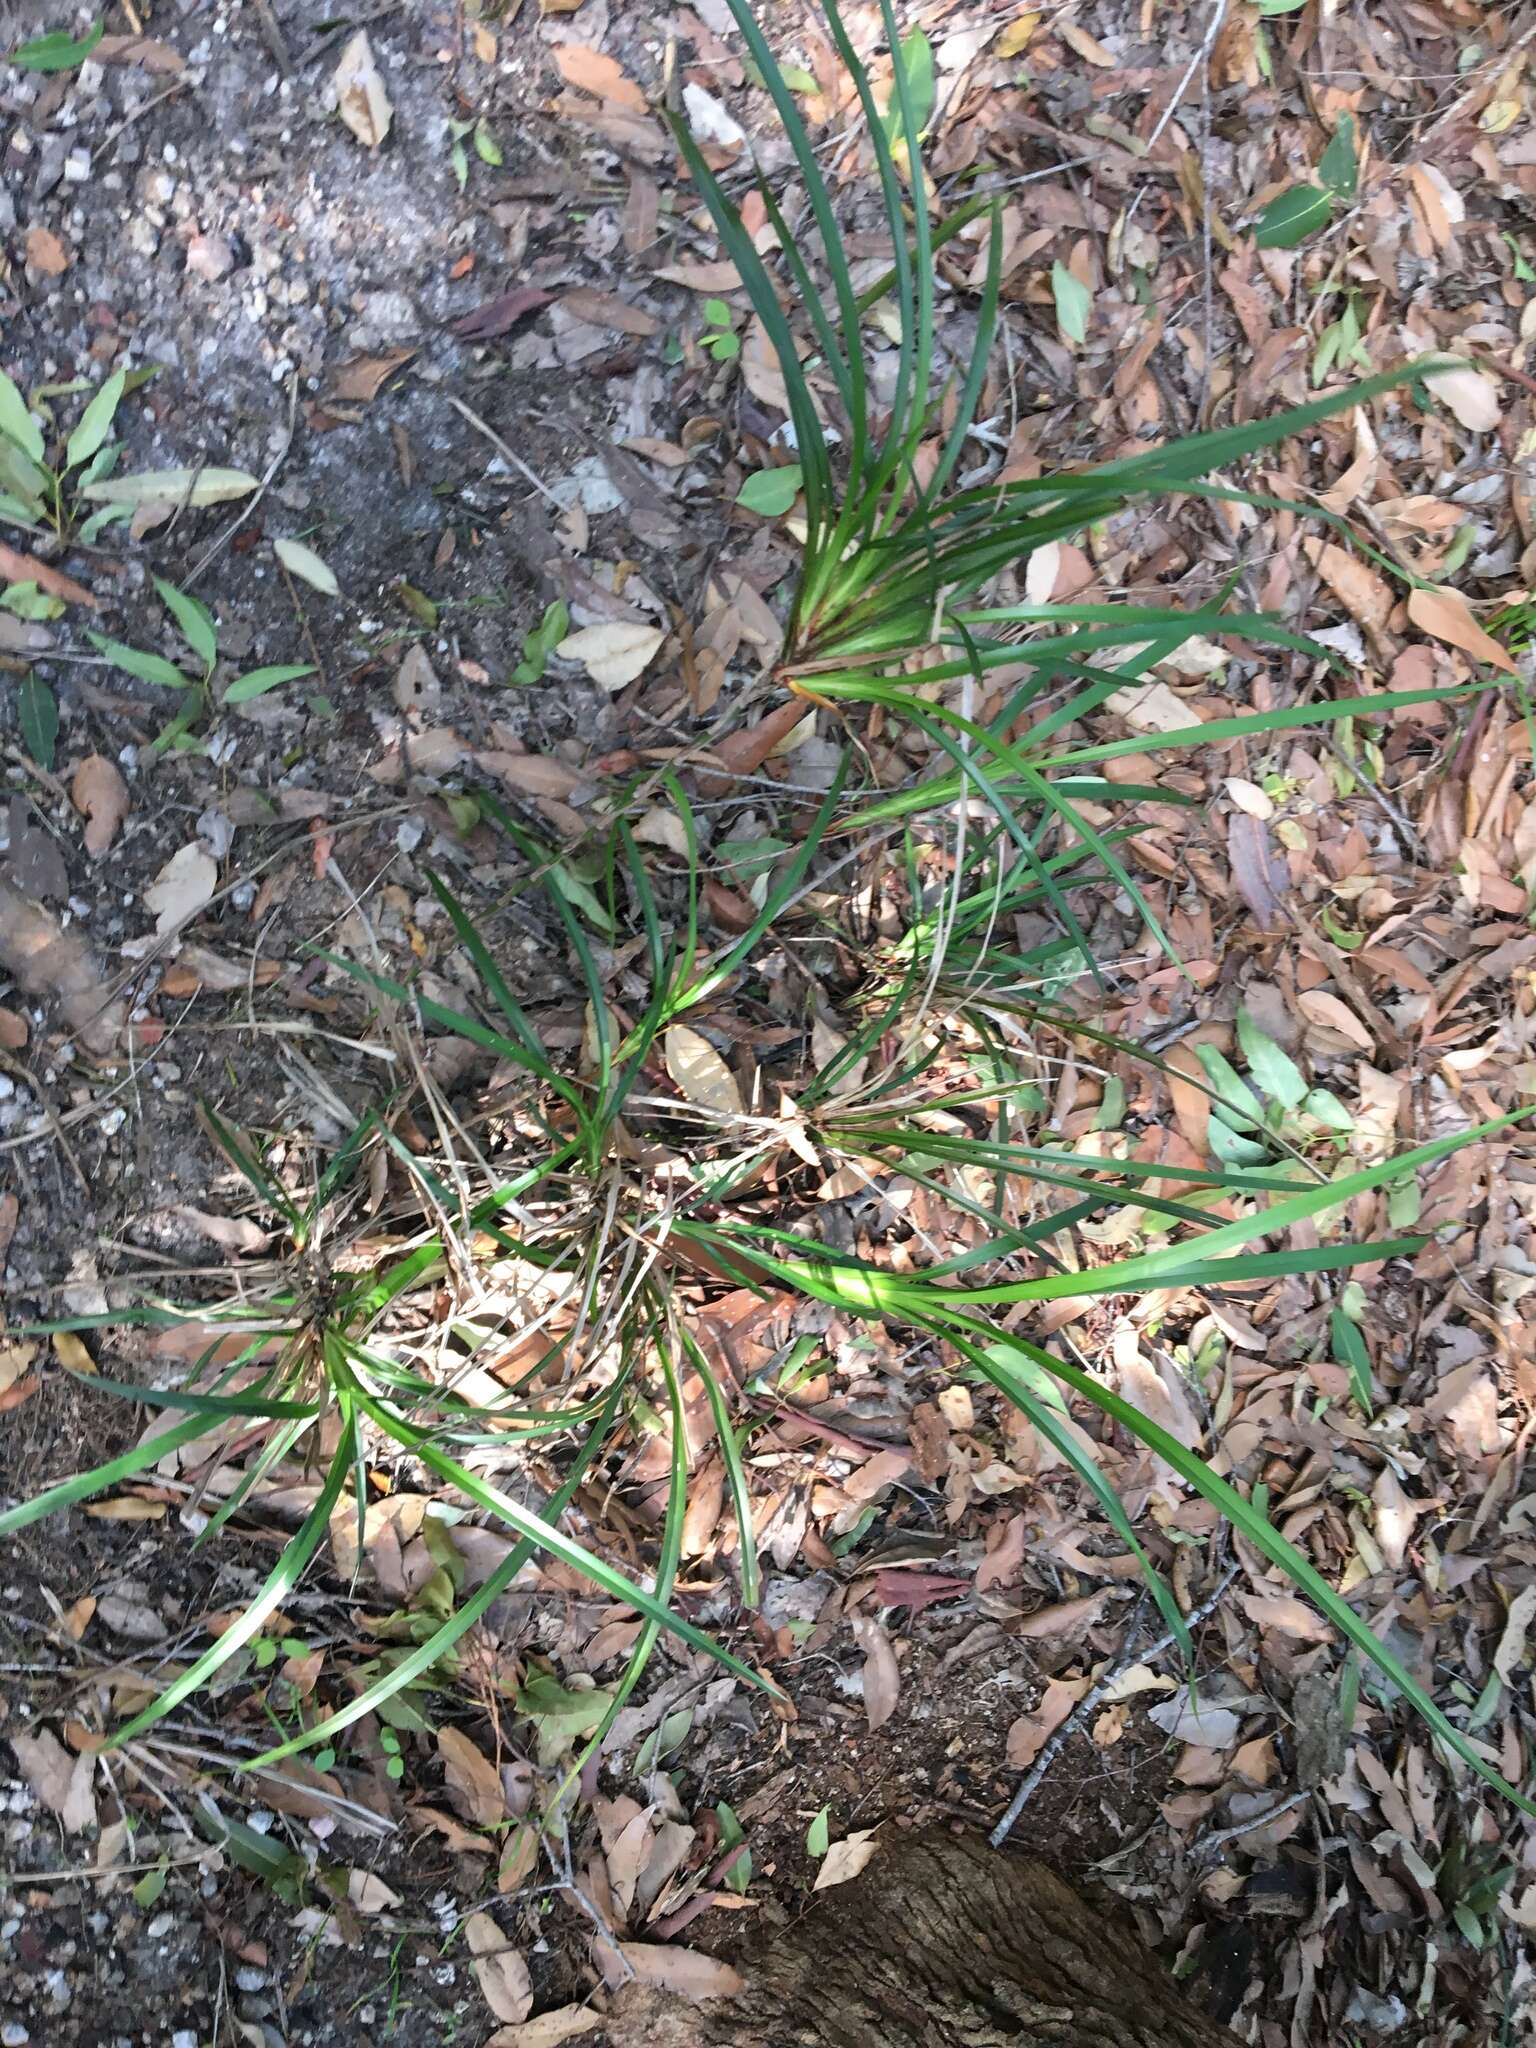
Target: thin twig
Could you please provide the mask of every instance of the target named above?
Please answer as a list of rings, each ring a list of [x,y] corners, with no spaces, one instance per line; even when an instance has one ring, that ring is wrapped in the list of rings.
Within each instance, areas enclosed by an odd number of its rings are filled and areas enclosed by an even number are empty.
[[[552,504],[563,514],[568,509],[523,460],[487,422],[454,394],[446,393],[447,401],[479,432],[487,439],[508,462]]]
[[[1310,1788],[1304,1788],[1276,1802],[1269,1808],[1238,1823],[1204,1836],[1195,1844],[1194,1853],[1197,1860],[1205,1860],[1226,1844],[1263,1827],[1304,1802],[1311,1796]]]
[[[1004,1815],[991,1832],[989,1839],[992,1848],[1001,1848],[1062,1747],[1078,1732],[1124,1672],[1136,1663],[1152,1663],[1176,1643],[1178,1637],[1170,1630],[1148,1649],[1139,1652],[1132,1641],[1092,1687],[1046,1743],[1036,1761],[1016,1791]],[[1191,1630],[1205,1621],[1217,1609],[1240,1568],[1235,1564],[1227,1569],[1214,1589],[1186,1618],[1186,1629]]]

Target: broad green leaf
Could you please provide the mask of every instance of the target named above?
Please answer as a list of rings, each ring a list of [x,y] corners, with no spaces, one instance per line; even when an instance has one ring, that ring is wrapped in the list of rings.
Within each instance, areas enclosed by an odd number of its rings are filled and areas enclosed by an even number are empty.
[[[1080,344],[1085,341],[1092,304],[1091,294],[1066,266],[1058,261],[1052,265],[1051,282],[1059,327],[1064,336],[1072,342]]]
[[[1307,0],[1254,0],[1259,17],[1276,17],[1298,12],[1305,6]]]
[[[18,693],[18,711],[22,739],[34,762],[45,771],[52,771],[59,724],[59,711],[53,691],[45,682],[30,673],[22,679]]]
[[[1299,1107],[1308,1094],[1308,1084],[1300,1070],[1277,1043],[1259,1028],[1247,1010],[1239,1010],[1236,1024],[1238,1043],[1246,1059],[1253,1079],[1263,1093],[1290,1111]]]
[[[794,504],[803,484],[803,470],[800,464],[789,464],[781,467],[754,472],[746,478],[737,494],[736,502],[745,508],[766,517],[778,517],[788,512]]]
[[[0,605],[17,617],[32,622],[46,621],[59,617],[65,608],[61,599],[41,590],[35,580],[8,585],[0,594]]]
[[[205,606],[164,579],[157,576],[153,579],[157,593],[172,615],[185,640],[203,665],[205,676],[211,672],[217,659],[217,630],[211,614]]]
[[[502,149],[488,123],[482,119],[476,123],[473,135],[474,148],[481,161],[492,167],[500,167],[504,161]]]
[[[1372,1373],[1368,1350],[1359,1327],[1341,1308],[1335,1308],[1329,1313],[1333,1356],[1348,1369],[1354,1397],[1363,1414],[1368,1418],[1372,1415]]]
[[[18,68],[42,72],[56,72],[78,68],[94,51],[105,31],[105,21],[98,21],[84,37],[76,40],[63,30],[54,31],[20,45],[11,53],[10,62]]]
[[[66,468],[72,469],[87,462],[98,453],[110,433],[113,419],[126,387],[127,371],[120,368],[106,380],[88,403],[66,445]]]
[[[180,689],[187,688],[189,678],[168,660],[151,652],[137,649],[88,629],[87,637],[100,652],[128,674],[161,686]]]
[[[911,108],[914,129],[920,134],[926,129],[932,117],[936,102],[935,66],[932,45],[921,29],[914,29],[901,39],[899,49],[906,90]],[[886,131],[893,143],[899,143],[902,129],[902,117],[894,87],[885,114]]]
[[[16,445],[33,463],[42,464],[45,452],[43,433],[32,416],[24,396],[15,383],[4,371],[0,369],[0,432]]]
[[[300,679],[316,672],[313,664],[278,664],[259,668],[234,679],[223,693],[223,703],[234,704],[247,702],[284,683]]]
[[[567,636],[569,629],[569,611],[564,599],[555,599],[546,608],[538,625],[529,632],[524,639],[522,658],[511,671],[508,679],[513,685],[526,686],[542,679],[554,650]]]
[[[1328,193],[1313,185],[1304,184],[1287,188],[1266,206],[1255,230],[1255,242],[1258,248],[1293,248],[1325,225],[1331,216],[1331,203]]]
[[[806,1851],[812,1858],[819,1859],[827,1854],[830,1844],[830,1808],[824,1805],[811,1822],[806,1835]]]
[[[1358,166],[1354,140],[1354,124],[1352,115],[1346,112],[1341,114],[1334,132],[1320,162],[1318,173],[1322,185],[1334,198],[1348,203],[1355,197],[1358,185]]]
[[[94,502],[131,506],[160,503],[201,508],[243,497],[258,487],[258,479],[242,471],[209,467],[198,469],[178,468],[97,480],[83,487],[82,495]]]
[[[339,597],[341,593],[335,574],[318,554],[303,543],[287,538],[280,538],[274,541],[274,551],[288,571],[326,596]]]

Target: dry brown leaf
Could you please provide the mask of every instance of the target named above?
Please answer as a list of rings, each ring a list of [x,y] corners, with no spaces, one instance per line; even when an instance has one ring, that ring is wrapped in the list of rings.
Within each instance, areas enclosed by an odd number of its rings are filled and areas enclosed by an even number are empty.
[[[1446,405],[1461,425],[1471,431],[1490,432],[1498,426],[1502,415],[1497,382],[1490,376],[1470,367],[1459,367],[1427,375],[1424,379],[1425,386]]]
[[[1117,61],[1108,49],[1074,21],[1067,19],[1056,23],[1056,32],[1069,47],[1086,62],[1097,68],[1114,69]]]
[[[110,847],[130,807],[127,787],[116,765],[99,754],[92,754],[79,763],[71,782],[71,799],[76,809],[87,820],[83,836],[85,848],[93,857],[98,857]]]
[[[155,915],[157,936],[166,937],[198,913],[211,900],[217,886],[218,864],[202,843],[195,840],[181,847],[160,869],[154,881],[143,893],[144,906]]]
[[[1106,698],[1106,708],[1122,719],[1135,732],[1144,734],[1181,731],[1201,722],[1167,682],[1157,680],[1147,683],[1137,683],[1112,693]]]
[[[1337,1032],[1366,1053],[1375,1053],[1374,1041],[1365,1027],[1339,997],[1325,990],[1309,990],[1298,993],[1297,1006],[1312,1024]]]
[[[1006,1740],[1006,1759],[1011,1768],[1024,1769],[1033,1763],[1049,1738],[1067,1719],[1077,1703],[1087,1691],[1091,1682],[1087,1677],[1070,1680],[1053,1678],[1048,1681],[1039,1703],[1033,1712],[1018,1717],[1010,1726]]]
[[[579,2035],[595,2031],[604,2024],[600,2016],[582,2005],[565,2005],[517,2024],[498,2029],[486,2042],[485,2048],[556,2048]]]
[[[27,1020],[18,1012],[6,1006],[0,1006],[0,1050],[17,1051],[25,1048],[30,1034]]]
[[[741,1990],[743,1981],[732,1967],[714,1958],[688,1949],[655,1944],[620,1942],[619,1952],[641,1983],[667,1990],[696,2002],[734,1995]]]
[[[1450,645],[1472,657],[1513,675],[1518,674],[1516,665],[1509,655],[1478,623],[1465,596],[1457,590],[1443,587],[1435,589],[1414,589],[1406,602],[1409,618],[1421,631]]]
[[[820,1891],[833,1888],[854,1879],[866,1866],[878,1849],[878,1829],[873,1828],[856,1832],[832,1844],[820,1863],[813,1890]]]
[[[646,112],[647,104],[644,92],[626,73],[614,58],[582,44],[558,44],[551,54],[563,80],[568,84],[595,97],[641,113]]]
[[[660,331],[660,324],[655,317],[617,295],[587,287],[577,287],[562,294],[558,302],[561,308],[575,317],[594,325],[641,338],[648,338]]]
[[[581,629],[563,640],[555,650],[562,659],[581,661],[591,679],[603,688],[614,692],[638,678],[653,661],[666,637],[661,628],[617,622],[605,622]]]
[[[358,1866],[349,1870],[347,1892],[349,1903],[361,1914],[370,1915],[394,1909],[402,1904],[402,1897],[374,1873]]]
[[[172,1213],[210,1241],[237,1252],[254,1253],[266,1248],[270,1236],[249,1218],[227,1218],[211,1214],[188,1205],[180,1205]]]
[[[0,962],[27,994],[56,997],[66,1024],[91,1050],[104,1054],[115,1047],[126,1017],[121,1004],[112,1000],[101,980],[93,958],[76,928],[63,931],[49,914],[0,877]]]
[[[445,1726],[438,1732],[438,1749],[444,1765],[446,1786],[450,1802],[462,1819],[476,1826],[488,1826],[507,1818],[501,1777],[493,1764],[462,1731]],[[504,2018],[521,2016],[502,2014]]]
[[[1372,635],[1380,633],[1390,615],[1394,601],[1392,591],[1383,578],[1350,551],[1312,536],[1303,542],[1303,550],[1329,588],[1354,618]]]
[[[530,1972],[522,1953],[510,1944],[493,1918],[486,1912],[475,1912],[464,1921],[464,1930],[474,1959],[474,1971],[482,1993],[494,2016],[501,2021],[520,2022],[527,2019],[533,2002]]]
[[[1395,1571],[1403,1564],[1414,1525],[1420,1511],[1418,1505],[1407,1496],[1395,1472],[1390,1465],[1384,1465],[1371,1488],[1374,1513],[1374,1529],[1378,1545],[1388,1566]]]
[[[95,609],[98,601],[90,592],[69,576],[31,555],[0,541],[0,576],[8,581],[36,583],[39,589],[67,603],[76,603]]]
[[[481,750],[474,755],[475,765],[527,794],[565,800],[581,787],[584,778],[574,769],[556,758],[537,754],[516,754],[500,750]]]
[[[355,137],[371,149],[379,148],[391,127],[393,109],[375,62],[367,30],[359,30],[346,45],[333,77],[338,99],[338,111],[344,124]]]
[[[326,395],[326,399],[340,402],[369,403],[375,399],[389,379],[418,353],[414,348],[403,348],[378,355],[357,357],[341,365]]]
[[[737,1082],[721,1056],[699,1032],[676,1023],[668,1028],[664,1043],[667,1070],[688,1102],[728,1119],[741,1115],[742,1103]]]
[[[868,1727],[873,1732],[883,1726],[894,1713],[900,1695],[900,1672],[892,1643],[886,1631],[869,1616],[856,1615],[852,1624],[854,1638],[864,1653],[863,1696]]]
[[[185,59],[172,45],[151,37],[142,35],[103,35],[97,42],[92,52],[93,59],[100,64],[139,66],[152,74],[173,75],[185,69]]]
[[[165,1502],[128,1495],[91,1503],[84,1509],[88,1516],[106,1521],[139,1523],[164,1520],[167,1511]]]
[[[97,1817],[92,1784],[97,1760],[93,1752],[74,1756],[46,1726],[33,1736],[19,1731],[7,1736],[27,1783],[37,1799],[58,1818],[67,1834],[79,1833],[96,1824]]]
[[[69,251],[57,235],[41,225],[29,228],[25,238],[25,252],[27,267],[46,276],[60,276],[68,269],[71,259]]]

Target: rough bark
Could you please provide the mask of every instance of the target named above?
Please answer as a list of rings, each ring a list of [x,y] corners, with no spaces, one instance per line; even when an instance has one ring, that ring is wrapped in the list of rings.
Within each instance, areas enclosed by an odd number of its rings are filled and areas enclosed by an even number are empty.
[[[1173,1980],[1128,1928],[1033,1861],[991,1851],[981,1837],[926,1833],[893,1843],[853,1883],[826,1893],[793,1928],[768,1932],[737,1962],[746,1983],[741,1995],[703,2008],[684,2006],[653,1993],[626,1992],[609,2023],[612,2048],[1233,2048],[1233,2036],[1184,2001]]]

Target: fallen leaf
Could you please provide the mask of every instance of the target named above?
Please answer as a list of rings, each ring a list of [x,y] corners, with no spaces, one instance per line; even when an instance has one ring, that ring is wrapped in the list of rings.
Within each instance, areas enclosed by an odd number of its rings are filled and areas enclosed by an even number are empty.
[[[100,857],[112,844],[130,807],[127,787],[116,765],[99,754],[91,754],[79,764],[72,779],[70,794],[75,807],[86,821],[83,837],[86,851],[94,857]]]
[[[94,1360],[78,1333],[68,1330],[59,1330],[52,1334],[52,1345],[56,1356],[65,1370],[91,1377],[96,1376],[97,1370]]]
[[[97,1819],[92,1784],[97,1759],[92,1752],[74,1756],[49,1729],[43,1728],[35,1736],[19,1732],[7,1736],[27,1783],[37,1799],[60,1820],[66,1834],[78,1833],[95,1824]]]
[[[1394,596],[1386,581],[1367,564],[1343,547],[1313,537],[1303,541],[1303,550],[1330,589],[1355,619],[1371,634],[1380,633],[1393,609]]]
[[[94,608],[98,602],[91,593],[73,579],[30,554],[0,542],[0,576],[12,582],[33,582],[43,591],[68,603],[75,603]]]
[[[499,1774],[491,1761],[460,1731],[452,1727],[444,1727],[438,1731],[438,1750],[444,1765],[446,1786],[450,1803],[463,1820],[478,1826],[488,1826],[506,1819],[505,1799]],[[504,2019],[523,2015],[500,2014]]]
[[[369,1915],[394,1909],[402,1904],[402,1897],[373,1872],[354,1866],[349,1870],[347,1892],[349,1902],[360,1914]]]
[[[563,310],[588,323],[643,338],[655,335],[661,324],[651,315],[614,294],[579,286],[562,295],[558,303]]]
[[[1509,1608],[1504,1629],[1492,1659],[1493,1668],[1506,1685],[1514,1685],[1516,1671],[1527,1662],[1527,1638],[1532,1622],[1536,1617],[1536,1585],[1527,1585],[1516,1594]]]
[[[550,52],[563,80],[568,84],[595,97],[643,113],[647,107],[645,94],[614,58],[582,44],[558,44]]]
[[[374,60],[370,42],[366,30],[359,30],[346,45],[333,77],[338,99],[338,111],[344,124],[355,137],[371,149],[379,148],[389,132],[393,110]]]
[[[600,2016],[588,2008],[577,2005],[566,2005],[529,2019],[519,2024],[498,2028],[485,2044],[485,2048],[561,2048],[561,2044],[581,2034],[593,2032],[604,2024]]]
[[[157,506],[201,508],[243,497],[258,488],[257,478],[245,472],[224,468],[209,467],[198,469],[179,468],[99,479],[81,486],[81,496],[93,502],[135,506]]]
[[[274,541],[274,550],[279,560],[290,573],[325,595],[339,598],[340,590],[335,574],[317,553],[300,542],[287,538],[279,538]]]
[[[864,1653],[863,1694],[867,1723],[871,1732],[878,1730],[891,1718],[898,1702],[900,1690],[900,1673],[894,1650],[888,1634],[875,1620],[863,1615],[856,1615],[852,1624],[855,1640]]]
[[[701,1034],[686,1026],[677,1024],[669,1027],[665,1039],[665,1058],[668,1071],[688,1102],[727,1118],[741,1115],[742,1103],[737,1082],[721,1056]]]
[[[683,85],[682,95],[688,123],[697,138],[724,148],[737,148],[746,142],[746,132],[720,100],[692,80]]]
[[[494,2016],[501,2021],[520,2022],[527,2019],[533,2003],[530,1972],[520,1951],[512,1946],[489,1913],[475,1912],[464,1921],[464,1929],[474,1960],[473,1968],[482,1993]]]
[[[153,1501],[130,1495],[92,1503],[85,1508],[86,1515],[103,1521],[138,1523],[163,1520],[167,1514],[164,1501]]]
[[[251,1253],[263,1250],[269,1241],[269,1234],[248,1218],[228,1218],[211,1214],[188,1205],[182,1205],[174,1208],[173,1214],[211,1241],[233,1251]]]
[[[1071,1680],[1052,1678],[1047,1683],[1039,1703],[1033,1711],[1017,1718],[1008,1729],[1005,1752],[1007,1764],[1016,1769],[1025,1769],[1034,1762],[1050,1737],[1067,1720],[1077,1703],[1086,1692],[1091,1681],[1086,1678]]]
[[[152,74],[173,75],[185,69],[185,59],[174,47],[158,39],[142,35],[103,35],[97,41],[92,53],[93,60],[99,63],[128,66],[140,66]]]
[[[0,879],[0,962],[26,993],[56,997],[66,1024],[93,1051],[104,1054],[114,1049],[126,1018],[121,1003],[114,1001],[100,978],[94,959],[77,929],[62,930],[52,917],[4,879]]]
[[[1309,990],[1298,993],[1297,1005],[1311,1023],[1334,1031],[1366,1053],[1375,1053],[1374,1041],[1365,1027],[1339,997],[1326,990]]]
[[[1094,1593],[1036,1609],[1014,1625],[1014,1633],[1023,1637],[1046,1640],[1065,1637],[1081,1632],[1096,1620],[1108,1596],[1108,1588]]]
[[[1513,675],[1518,674],[1516,665],[1507,652],[1478,624],[1464,594],[1447,586],[1434,589],[1414,589],[1406,603],[1409,617],[1420,630],[1473,657]]]
[[[620,1954],[641,1983],[667,1990],[696,2002],[734,1995],[742,1988],[743,1979],[727,1964],[698,1952],[666,1945],[622,1942],[618,1944]]]
[[[1147,683],[1140,682],[1114,692],[1106,698],[1106,708],[1121,718],[1135,732],[1143,734],[1184,730],[1200,722],[1166,682],[1158,680]]]
[[[666,636],[661,628],[614,621],[596,624],[582,629],[562,640],[555,650],[559,658],[581,662],[594,682],[611,692],[622,688],[642,674],[658,653]]]
[[[454,322],[450,331],[463,339],[489,339],[505,334],[526,314],[550,302],[552,294],[537,287],[523,285],[489,300]]]
[[[43,226],[34,226],[28,230],[25,240],[25,254],[28,267],[46,276],[61,276],[68,268],[71,260],[69,252],[58,236]]]
[[[387,381],[418,353],[414,348],[403,348],[378,355],[356,357],[340,366],[326,396],[329,401],[370,404],[377,396]]]
[[[860,1874],[876,1852],[878,1829],[873,1828],[856,1832],[831,1845],[819,1866],[813,1889],[817,1891],[826,1890],[847,1882]]]
[[[143,892],[143,905],[155,915],[157,935],[163,937],[177,929],[210,901],[216,889],[218,873],[217,863],[200,841],[195,840],[186,844],[161,867],[153,883]]]
[[[1502,416],[1497,382],[1490,376],[1470,367],[1459,367],[1426,375],[1424,382],[1430,392],[1447,406],[1459,423],[1471,431],[1488,432],[1496,428]]]
[[[15,1051],[25,1048],[29,1037],[29,1027],[25,1018],[9,1007],[0,1006],[0,1050]]]

